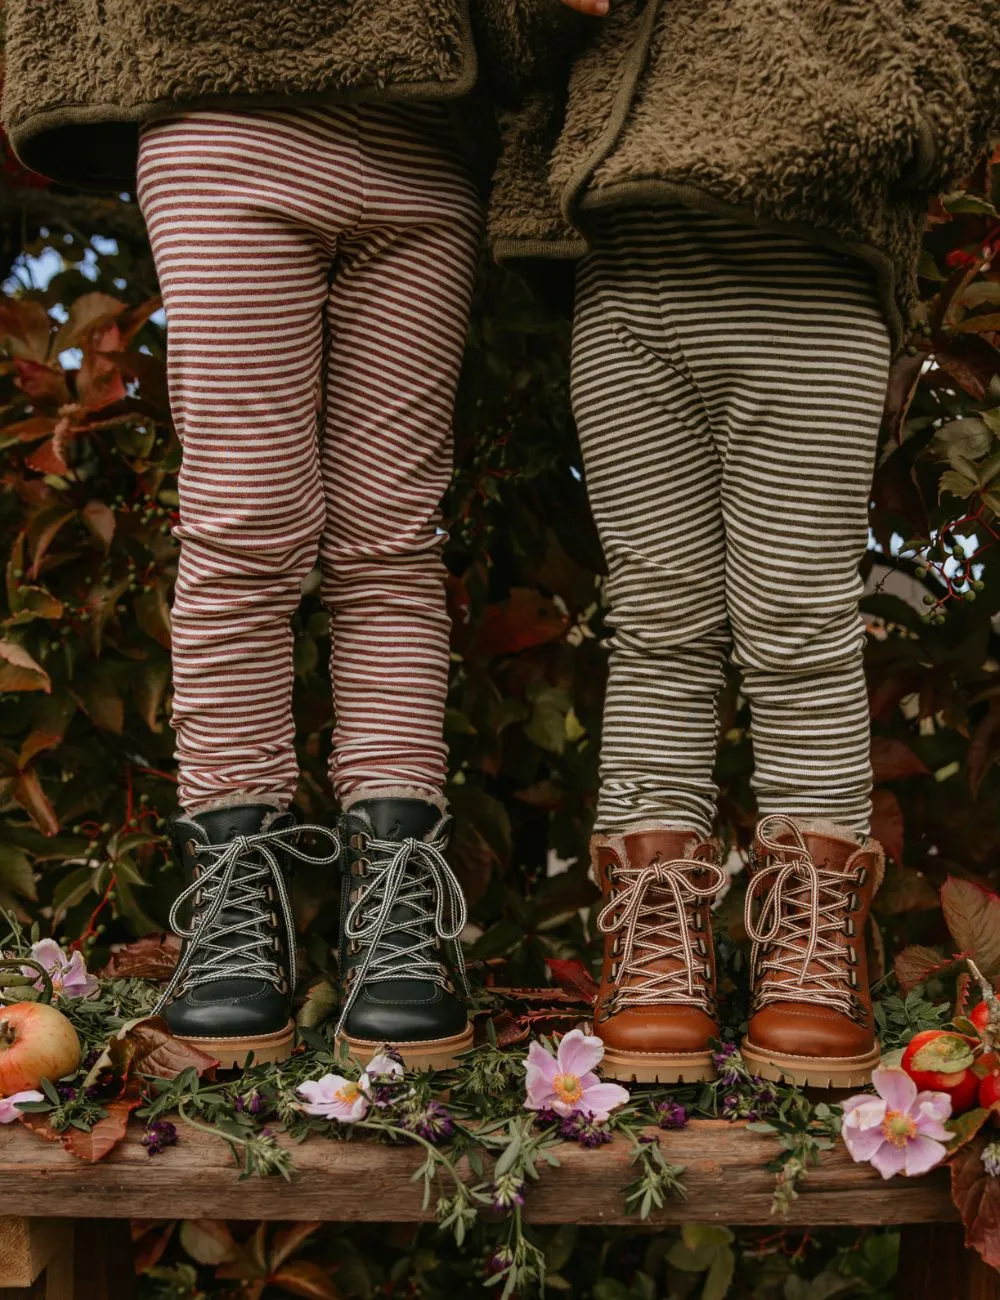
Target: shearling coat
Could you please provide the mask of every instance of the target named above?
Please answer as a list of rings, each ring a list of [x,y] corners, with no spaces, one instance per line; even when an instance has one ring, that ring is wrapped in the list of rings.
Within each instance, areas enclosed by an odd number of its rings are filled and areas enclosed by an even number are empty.
[[[477,67],[468,0],[5,0],[6,57],[3,122],[16,153],[26,165],[63,182],[90,187],[128,187],[132,181],[139,121],[197,107],[282,105],[356,99],[455,99],[468,94],[476,81]],[[478,4],[504,4],[507,0],[474,0]]]
[[[530,266],[532,260],[580,257],[595,213],[617,206],[677,202],[767,227],[780,227],[862,259],[874,269],[890,329],[899,347],[916,297],[916,271],[928,199],[968,172],[1000,120],[1000,0],[613,0],[609,17],[591,21],[587,43],[558,77],[526,57],[509,34],[490,37],[497,54],[497,85],[518,87],[501,119],[502,146],[490,213],[490,244],[500,261]],[[546,6],[549,0],[511,0],[516,5]]]

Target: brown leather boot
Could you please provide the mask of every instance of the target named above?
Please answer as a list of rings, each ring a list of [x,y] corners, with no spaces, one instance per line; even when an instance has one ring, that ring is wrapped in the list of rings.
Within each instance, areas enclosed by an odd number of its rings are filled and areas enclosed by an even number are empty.
[[[660,828],[610,837],[596,836],[592,842],[593,867],[606,902],[597,922],[605,937],[603,970],[594,1015],[594,1032],[606,1045],[601,1071],[607,1077],[629,1081],[670,1083],[700,1081],[714,1078],[710,1040],[719,1036],[715,999],[715,961],[710,916],[710,904],[727,877],[718,864],[716,847],[689,831]]]
[[[865,935],[871,904],[884,874],[884,854],[873,839],[860,843],[847,830],[832,823],[770,815],[758,824],[750,865],[751,878],[746,901],[746,928],[753,941],[751,1018],[741,1052],[750,1071],[767,1079],[820,1087],[853,1087],[867,1083],[880,1058],[870,995]]]

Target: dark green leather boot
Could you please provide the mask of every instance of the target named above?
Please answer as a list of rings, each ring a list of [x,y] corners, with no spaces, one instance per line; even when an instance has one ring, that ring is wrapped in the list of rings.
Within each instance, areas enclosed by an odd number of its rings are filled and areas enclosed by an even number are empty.
[[[343,877],[340,930],[341,1016],[337,1027],[338,1041],[346,1041],[354,1058],[365,1062],[385,1044],[393,1046],[411,1069],[448,1068],[473,1042],[465,1004],[468,988],[459,938],[468,917],[460,884],[443,856],[452,821],[434,805],[417,799],[393,798],[357,801],[340,819]],[[443,955],[445,944],[451,949],[451,966],[458,980],[457,990]]]
[[[236,806],[174,820],[173,838],[190,882],[171,907],[170,926],[184,941],[178,964],[155,1012],[163,1016],[173,1034],[219,1059],[222,1069],[242,1066],[251,1051],[256,1063],[279,1061],[290,1055],[294,1037],[291,1003],[296,977],[294,925],[284,874],[290,858],[333,864],[339,857],[340,845],[335,833],[323,827],[298,827],[293,816],[263,805]],[[295,847],[294,840],[305,830],[325,836],[336,846],[330,857],[313,859]]]

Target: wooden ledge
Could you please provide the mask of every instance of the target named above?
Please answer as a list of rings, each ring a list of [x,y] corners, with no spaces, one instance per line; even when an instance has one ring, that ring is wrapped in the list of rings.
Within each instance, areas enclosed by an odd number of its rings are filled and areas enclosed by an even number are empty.
[[[192,1218],[412,1222],[433,1219],[433,1212],[420,1209],[421,1186],[409,1180],[423,1155],[416,1149],[381,1146],[363,1138],[343,1142],[313,1139],[293,1148],[296,1170],[290,1185],[277,1178],[240,1180],[225,1144],[179,1125],[180,1143],[151,1158],[135,1139],[124,1142],[103,1162],[90,1166],[14,1124],[0,1129],[0,1200],[7,1213],[27,1217],[166,1219]],[[774,1175],[763,1167],[779,1150],[773,1139],[724,1121],[693,1121],[684,1129],[660,1134],[663,1152],[673,1163],[685,1165],[686,1200],[672,1202],[648,1221],[654,1224],[715,1221],[736,1226],[770,1224]],[[945,1169],[918,1179],[883,1180],[870,1167],[854,1164],[843,1147],[836,1147],[809,1174],[785,1224],[805,1226],[947,1223],[958,1220]],[[639,1221],[625,1212],[621,1189],[634,1178],[628,1141],[620,1139],[591,1151],[568,1142],[559,1148],[560,1168],[543,1168],[540,1182],[529,1190],[525,1214],[532,1223],[635,1224]]]

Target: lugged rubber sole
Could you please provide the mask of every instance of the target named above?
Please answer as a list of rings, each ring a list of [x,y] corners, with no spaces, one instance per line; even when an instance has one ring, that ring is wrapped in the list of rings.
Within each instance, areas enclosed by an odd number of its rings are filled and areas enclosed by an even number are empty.
[[[668,1084],[706,1082],[717,1078],[711,1051],[666,1054],[650,1053],[631,1053],[606,1049],[599,1068],[603,1077],[624,1082]]]
[[[744,1039],[741,1049],[743,1060],[751,1073],[767,1080],[811,1087],[836,1089],[862,1086],[870,1082],[873,1070],[878,1067],[882,1051],[877,1047],[863,1056],[835,1058],[800,1056],[769,1051],[755,1046]]]
[[[248,1055],[253,1052],[253,1065],[275,1063],[285,1060],[291,1055],[295,1034],[295,1023],[291,1019],[282,1030],[266,1035],[231,1037],[199,1037],[178,1035],[179,1040],[217,1059],[221,1069],[239,1069],[244,1067]]]
[[[351,1057],[360,1064],[365,1065],[388,1045],[401,1055],[406,1068],[417,1070],[442,1070],[454,1067],[458,1062],[458,1056],[473,1046],[473,1027],[469,1024],[461,1034],[440,1039],[405,1041],[397,1041],[390,1044],[353,1038],[347,1035],[337,1036],[337,1047],[346,1042]]]

